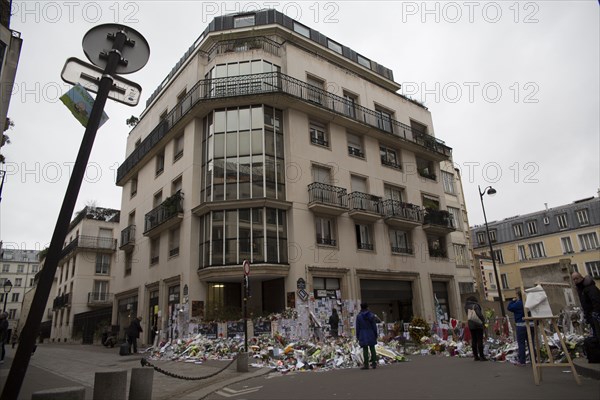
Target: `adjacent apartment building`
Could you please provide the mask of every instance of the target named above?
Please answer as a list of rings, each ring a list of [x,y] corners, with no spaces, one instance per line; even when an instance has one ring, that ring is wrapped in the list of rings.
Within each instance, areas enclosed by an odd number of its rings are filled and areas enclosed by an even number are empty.
[[[52,310],[50,342],[69,342],[74,341],[90,345],[98,336],[104,327],[110,325],[113,296],[110,286],[114,283],[113,269],[116,258],[119,210],[87,206],[78,212],[71,223],[58,265],[50,303]]]
[[[584,275],[590,274],[596,281],[600,282],[600,202],[598,197],[589,197],[568,204],[542,210],[528,214],[506,218],[501,221],[495,221],[488,224],[504,300],[514,297],[516,288],[520,286],[521,278],[520,269],[528,267],[546,265],[553,265],[557,268],[561,268],[559,261],[563,259],[570,259],[571,270],[578,271]],[[471,228],[473,250],[476,255],[487,256],[490,260],[487,264],[491,265],[488,240],[484,225]],[[495,282],[489,270],[488,290],[494,291]],[[567,284],[569,271],[563,271]]]
[[[149,98],[138,123],[128,136],[125,162],[118,168],[117,184],[123,187],[118,261],[115,269],[113,323],[124,330],[133,316],[140,315],[148,343],[154,326],[166,337],[184,334],[202,321],[240,319],[244,293],[244,260],[248,260],[248,315],[254,317],[293,308],[302,318],[322,318],[331,307],[338,307],[346,324],[350,322],[361,300],[389,321],[409,321],[414,315],[435,321],[435,303],[439,303],[447,317],[461,318],[461,292],[472,291],[473,283],[468,252],[468,225],[462,195],[451,160],[451,148],[436,136],[430,111],[422,105],[398,94],[400,85],[394,81],[392,71],[369,58],[273,9],[216,17]]]

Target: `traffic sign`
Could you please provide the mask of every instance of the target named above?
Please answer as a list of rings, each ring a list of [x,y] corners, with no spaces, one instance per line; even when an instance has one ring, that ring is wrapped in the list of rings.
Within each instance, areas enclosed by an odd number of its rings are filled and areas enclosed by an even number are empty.
[[[243,263],[244,274],[247,276],[250,274],[250,264],[248,260],[244,260]]]
[[[74,57],[70,57],[66,62],[61,74],[61,76],[64,81],[75,85],[80,84],[89,91],[96,93],[98,92],[99,82],[103,75],[104,71],[100,68]],[[130,106],[136,106],[139,102],[142,90],[140,85],[116,75],[114,75],[112,88],[107,96],[114,100]]]

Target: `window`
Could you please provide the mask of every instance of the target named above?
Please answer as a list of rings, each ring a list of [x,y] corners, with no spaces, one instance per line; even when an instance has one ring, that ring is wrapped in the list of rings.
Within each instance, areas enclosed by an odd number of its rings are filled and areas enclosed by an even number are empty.
[[[171,195],[173,195],[181,191],[182,189],[182,178],[181,176],[172,181],[171,188]]]
[[[165,161],[164,154],[164,150],[163,148],[156,156],[155,172],[155,176],[157,176],[161,174],[164,170],[164,159]]]
[[[34,285],[34,278],[30,278],[29,284],[28,286],[30,287]]]
[[[564,237],[562,238],[561,239],[561,243],[563,251],[563,254],[575,253],[574,252],[572,244],[571,239],[570,237]]]
[[[319,123],[315,122],[309,122],[309,128],[311,143],[322,146],[329,147],[328,134],[325,126]]]
[[[571,264],[571,271],[574,272],[579,272],[577,264]]]
[[[180,237],[180,227],[175,227],[177,228],[172,229],[169,234],[169,255],[170,257],[179,255]]]
[[[516,224],[514,225],[513,226],[513,232],[515,237],[523,237],[523,225],[521,224]]]
[[[460,209],[453,207],[447,207],[447,209],[454,223],[454,225],[457,229],[462,230],[463,228],[462,219]]]
[[[497,230],[493,229],[495,230],[489,230],[490,241],[493,243],[497,242]]]
[[[98,253],[96,256],[96,262],[95,273],[99,275],[109,275],[110,273],[110,258],[111,258],[109,254],[104,254]]]
[[[108,291],[108,281],[94,281],[92,299],[90,299],[90,300],[98,302],[105,302],[109,300]]]
[[[356,175],[351,175],[351,191],[353,192],[368,193],[367,184],[367,179],[364,177]]]
[[[375,111],[377,120],[377,124],[378,128],[387,132],[392,132],[392,127],[393,113],[390,111],[378,106],[375,106]]]
[[[382,165],[383,165],[398,169],[402,169],[399,161],[398,153],[395,150],[383,145],[380,145],[380,157]]]
[[[238,28],[250,26],[254,26],[255,24],[255,15],[243,15],[245,16],[240,16],[234,17],[234,28]]]
[[[537,242],[528,245],[531,256],[534,259],[546,257],[545,251],[544,247],[543,242]]]
[[[494,257],[498,263],[503,264],[504,264],[503,254],[501,249],[497,249],[499,250],[494,250]]]
[[[124,275],[126,276],[131,275],[133,259],[133,253],[131,252],[126,252],[125,254],[125,258]]]
[[[137,176],[131,179],[130,188],[130,197],[134,197],[137,193],[138,185],[138,181]]]
[[[427,135],[427,126],[423,124],[413,120],[411,120],[410,123],[413,134],[422,135]]]
[[[16,319],[16,311],[18,310],[14,309],[9,309],[9,315],[8,319]]]
[[[507,274],[501,274],[501,281],[502,289],[508,289],[509,287],[508,281]]]
[[[561,214],[556,216],[557,222],[559,229],[564,229],[568,228],[568,224],[567,215],[565,212],[565,214]]]
[[[486,233],[484,232],[477,232],[477,241],[479,245],[488,243],[487,242],[486,237]]]
[[[314,295],[316,299],[323,298],[330,298],[334,299],[338,297],[336,291],[340,290],[340,282],[338,278],[313,277],[313,283]]]
[[[472,282],[459,282],[459,290],[460,294],[464,294],[473,293],[475,292],[474,285]]]
[[[19,300],[20,293],[12,293],[11,300],[11,302],[18,302]]]
[[[294,31],[308,38],[310,38],[310,29],[301,24],[294,21],[293,26]]]
[[[37,273],[39,270],[39,265],[35,264],[33,265],[32,266],[32,273]]]
[[[153,208],[155,208],[161,204],[162,202],[162,190],[158,192],[153,196]]]
[[[384,195],[386,199],[394,200],[396,201],[403,202],[404,197],[404,189],[402,188],[389,185],[384,185]]]
[[[455,255],[455,262],[457,266],[468,266],[469,264],[468,262],[466,246],[464,245],[457,244],[453,244]]]
[[[6,273],[9,272],[10,268],[10,264],[3,264],[2,268],[2,272]]]
[[[593,261],[591,262],[586,262],[585,265],[586,271],[587,271],[589,275],[596,279],[600,278],[600,261]]]
[[[361,250],[374,250],[373,240],[371,230],[371,226],[366,224],[355,224],[356,240],[357,244],[357,248]]]
[[[442,179],[444,191],[449,194],[455,194],[454,179],[454,175],[451,173],[444,171],[442,171]]]
[[[389,237],[391,248],[392,253],[412,254],[413,253],[410,236],[409,232],[406,232],[401,230],[389,229]]]
[[[526,250],[524,245],[519,245],[518,248],[519,261],[522,261],[527,260]]]
[[[417,171],[420,176],[428,179],[435,180],[437,179],[435,163],[430,160],[425,159],[418,156],[415,157]]]
[[[17,287],[21,287],[22,285],[22,278],[16,278],[15,281],[14,286]]]
[[[182,133],[181,135],[174,139],[174,143],[173,162],[174,162],[181,158],[183,156],[184,146],[184,136]]]
[[[365,67],[370,69],[371,67],[370,60],[360,55],[357,55],[357,60],[359,64]]]
[[[316,182],[331,185],[331,173],[330,168],[314,165],[312,167],[312,174],[313,182]]]
[[[316,229],[316,241],[318,245],[336,246],[335,233],[335,222],[333,219],[324,217],[315,217]]]
[[[577,219],[580,225],[588,225],[589,223],[589,221],[587,209],[583,209],[581,210],[577,210],[576,213]]]
[[[537,221],[533,220],[527,222],[527,226],[528,232],[530,235],[534,235],[538,233],[537,226]]]
[[[308,75],[307,79],[307,83],[312,86],[308,88],[308,92],[307,94],[308,100],[316,103],[321,104],[324,102],[323,93],[324,81],[314,77]]]
[[[151,239],[150,246],[150,265],[154,265],[158,263],[159,261],[160,236],[155,238]]]
[[[365,157],[363,148],[362,139],[360,136],[354,134],[348,133],[347,135],[348,151],[349,155],[361,158]]]
[[[17,273],[24,273],[24,267],[26,266],[22,265],[18,265],[17,269]]]
[[[343,93],[344,103],[344,113],[351,118],[356,118],[356,110],[357,96],[348,92],[344,91]]]
[[[599,247],[598,238],[596,232],[592,232],[592,233],[583,234],[579,235],[579,239],[580,243],[581,251],[594,250],[598,248]]]
[[[335,42],[330,39],[328,39],[327,43],[327,47],[332,50],[340,54],[342,54],[342,46],[339,44]]]

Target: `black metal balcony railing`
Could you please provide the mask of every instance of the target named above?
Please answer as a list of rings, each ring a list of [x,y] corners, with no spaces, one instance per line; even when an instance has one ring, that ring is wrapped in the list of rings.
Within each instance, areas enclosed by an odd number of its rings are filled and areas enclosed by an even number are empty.
[[[428,224],[441,226],[452,229],[455,229],[455,225],[452,216],[448,211],[444,210],[436,210],[427,208],[425,211],[424,220],[424,224]]]
[[[61,252],[61,258],[62,258],[79,248],[91,249],[116,250],[117,240],[113,238],[107,237],[99,237],[93,236],[79,235],[64,247]]]
[[[315,182],[308,185],[309,197],[309,204],[314,202],[332,205],[347,208],[348,206],[348,201],[347,190],[344,188],[334,186],[318,182]]]
[[[407,247],[403,247],[391,246],[391,249],[392,253],[411,254],[413,254],[413,250],[411,248]]]
[[[311,143],[327,147],[329,146],[329,142],[325,139],[323,139],[315,137],[311,137]]]
[[[357,243],[358,249],[365,250],[371,250],[371,252],[374,248],[374,245],[370,243]]]
[[[447,253],[445,250],[441,249],[429,249],[429,254],[431,257],[446,258],[447,258]]]
[[[349,100],[312,85],[279,72],[272,72],[202,80],[196,83],[184,97],[150,133],[142,143],[132,152],[118,169],[117,174],[117,182],[121,181],[153,148],[169,131],[178,122],[197,104],[212,99],[274,93],[281,93],[321,107],[327,110],[347,117],[355,121],[386,132],[391,134],[403,141],[413,143],[446,157],[451,157],[451,148],[445,145],[441,140],[426,134],[413,132],[410,126],[382,115],[380,112],[356,105]],[[352,108],[353,112],[348,112],[348,107]]]
[[[103,303],[101,304],[112,302],[113,297],[113,293],[97,292],[89,292],[88,295],[88,304],[92,304]]]
[[[136,225],[132,224],[127,227],[121,231],[121,247],[135,243],[135,241]]]
[[[337,245],[336,244],[336,240],[334,239],[328,238],[324,238],[317,236],[317,244],[333,246]]]
[[[381,198],[370,194],[359,192],[352,192],[348,194],[348,198],[349,208],[352,210],[362,210],[380,214],[380,206]]]
[[[55,310],[60,309],[67,306],[70,306],[71,300],[70,293],[65,293],[67,294],[60,295],[56,297],[53,301],[53,308],[51,309]]]
[[[364,158],[364,154],[361,150],[361,149],[350,146],[348,146],[348,151],[349,155],[352,155],[357,157]]]
[[[382,211],[382,214],[386,217],[391,217],[400,218],[418,223],[423,223],[423,210],[419,206],[409,203],[407,203],[396,200],[387,199],[381,202],[380,206]]]
[[[183,212],[183,193],[179,191],[166,199],[158,206],[145,215],[145,227],[144,232],[147,232],[151,230],[165,222]]]

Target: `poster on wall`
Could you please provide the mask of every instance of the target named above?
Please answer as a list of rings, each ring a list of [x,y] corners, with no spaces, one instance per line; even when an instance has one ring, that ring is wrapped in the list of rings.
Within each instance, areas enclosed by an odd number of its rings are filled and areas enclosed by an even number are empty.
[[[244,335],[244,321],[228,321],[227,324],[227,337],[230,338],[242,338]]]
[[[269,320],[262,320],[258,319],[253,321],[254,330],[254,334],[255,336],[264,335],[271,335],[271,321]]]
[[[216,339],[217,337],[217,323],[215,322],[210,322],[208,323],[203,323],[198,325],[198,332],[210,339]]]

